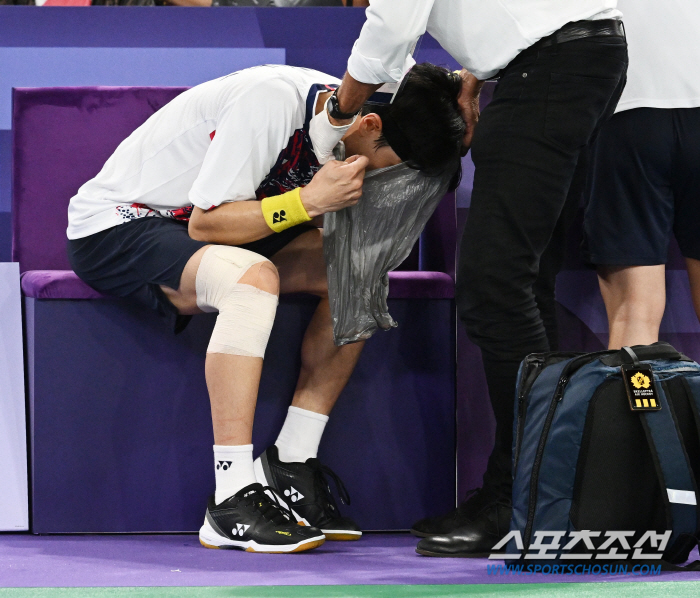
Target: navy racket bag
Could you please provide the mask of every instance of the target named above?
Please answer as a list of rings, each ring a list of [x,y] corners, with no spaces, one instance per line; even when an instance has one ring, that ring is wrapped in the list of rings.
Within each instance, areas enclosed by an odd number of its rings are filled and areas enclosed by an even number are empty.
[[[699,521],[697,481],[700,477],[700,366],[665,342],[589,354],[565,353],[530,354],[521,364],[516,395],[513,461],[513,512],[510,535],[498,548],[502,557],[514,562],[572,562],[571,558],[592,562],[627,559],[683,564],[698,540]]]

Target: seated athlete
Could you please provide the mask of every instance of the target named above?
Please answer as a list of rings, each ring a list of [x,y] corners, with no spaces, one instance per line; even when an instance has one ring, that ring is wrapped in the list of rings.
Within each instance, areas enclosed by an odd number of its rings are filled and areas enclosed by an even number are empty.
[[[428,64],[415,66],[392,104],[366,108],[342,138],[349,158],[319,166],[308,134],[310,118],[321,111],[340,80],[313,70],[283,66],[266,66],[247,69],[191,88],[167,104],[122,142],[97,176],[82,186],[69,204],[68,251],[73,269],[84,281],[100,292],[139,300],[169,318],[180,330],[191,314],[219,312],[207,351],[205,371],[212,410],[216,491],[209,501],[199,540],[208,548],[238,547],[253,552],[295,552],[317,547],[326,539],[349,540],[362,536],[357,524],[341,516],[325,482],[316,452],[329,414],[358,360],[363,344],[334,346],[320,229],[308,224],[314,217],[352,205],[360,198],[365,171],[405,162],[430,174],[458,168],[464,125],[456,102],[462,80],[451,72]],[[303,338],[301,371],[288,415],[276,443],[253,463],[252,428],[263,357],[275,316],[279,292],[316,294],[321,300]],[[277,490],[277,497],[263,489],[269,486]]]

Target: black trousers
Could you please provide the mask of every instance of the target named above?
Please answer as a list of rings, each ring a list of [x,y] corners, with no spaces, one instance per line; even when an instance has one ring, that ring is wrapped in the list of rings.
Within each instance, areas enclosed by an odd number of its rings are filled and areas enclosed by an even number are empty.
[[[457,282],[457,310],[470,338],[481,348],[490,397],[496,420],[496,441],[484,478],[484,488],[500,497],[510,497],[512,484],[511,461],[515,385],[519,363],[528,353],[548,351],[556,344],[556,320],[554,310],[554,280],[562,264],[569,206],[576,206],[585,182],[585,156],[600,127],[613,113],[626,82],[627,46],[622,37],[600,37],[577,40],[546,47],[536,45],[522,52],[502,72],[491,103],[484,109],[471,146],[475,172],[470,212],[461,243]]]

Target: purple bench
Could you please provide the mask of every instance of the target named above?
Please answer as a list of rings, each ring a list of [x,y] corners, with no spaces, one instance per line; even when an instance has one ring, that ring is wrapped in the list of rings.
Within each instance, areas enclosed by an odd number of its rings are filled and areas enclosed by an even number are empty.
[[[206,497],[213,490],[212,437],[203,361],[215,315],[197,316],[183,334],[174,337],[156,315],[126,301],[104,297],[83,283],[69,268],[65,250],[68,201],[80,185],[96,174],[121,140],[184,88],[56,88],[13,90],[13,259],[20,262],[24,295],[30,420],[32,527],[34,533],[194,531],[201,525]],[[450,509],[455,499],[455,328],[453,279],[456,230],[454,194],[446,196],[402,269],[391,274],[389,309],[400,326],[369,341],[358,366],[331,419],[319,456],[343,478],[354,500],[345,510],[366,529],[405,529],[418,518]],[[299,366],[298,346],[316,303],[310,296],[283,297],[266,355],[254,433],[256,452],[275,440],[294,388]]]

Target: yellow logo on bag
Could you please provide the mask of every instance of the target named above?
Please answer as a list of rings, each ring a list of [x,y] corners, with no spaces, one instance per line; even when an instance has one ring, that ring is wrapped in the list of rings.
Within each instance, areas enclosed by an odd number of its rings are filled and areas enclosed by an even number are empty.
[[[648,389],[651,384],[650,378],[638,371],[634,376],[631,377],[631,382],[636,389],[642,389],[640,388]]]

